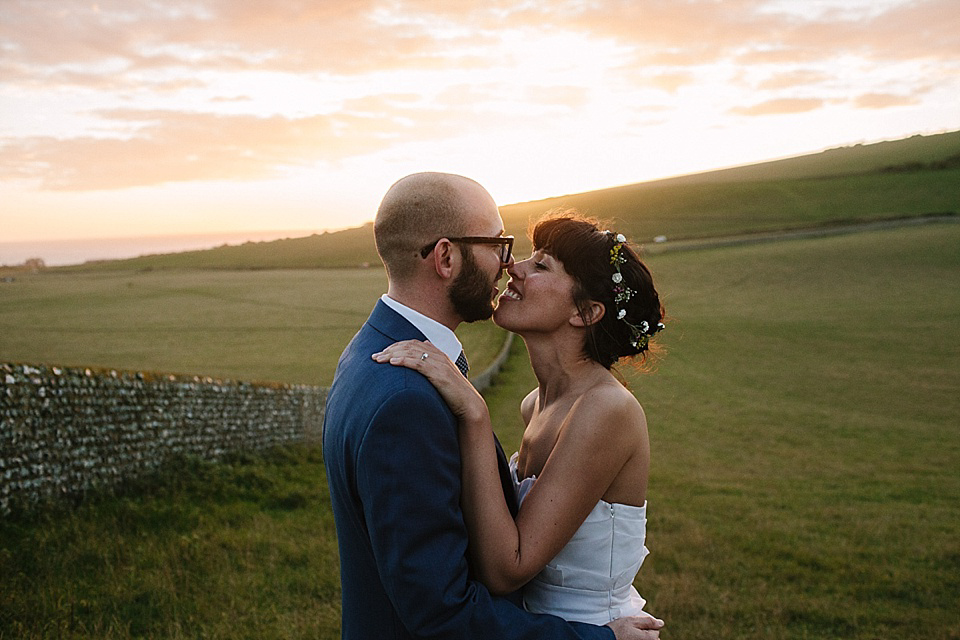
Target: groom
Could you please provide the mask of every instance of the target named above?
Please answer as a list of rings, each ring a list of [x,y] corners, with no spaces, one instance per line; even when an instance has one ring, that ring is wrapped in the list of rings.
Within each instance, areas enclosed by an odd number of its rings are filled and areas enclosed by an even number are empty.
[[[342,638],[349,640],[427,638],[458,640],[489,638],[528,639],[657,638],[657,631],[639,631],[627,620],[616,620],[607,627],[565,622],[558,617],[526,613],[514,598],[494,597],[470,575],[466,554],[468,538],[460,506],[460,461],[456,421],[437,391],[424,377],[409,368],[378,365],[370,356],[397,341],[408,339],[429,340],[466,371],[466,361],[454,330],[460,323],[490,318],[503,269],[511,264],[512,237],[503,236],[503,224],[494,200],[479,184],[461,176],[425,172],[401,179],[388,190],[379,207],[374,228],[377,249],[388,273],[388,290],[342,355],[327,399],[323,438],[324,457],[338,535],[342,586]],[[505,459],[500,450],[502,485],[514,516],[517,506]]]

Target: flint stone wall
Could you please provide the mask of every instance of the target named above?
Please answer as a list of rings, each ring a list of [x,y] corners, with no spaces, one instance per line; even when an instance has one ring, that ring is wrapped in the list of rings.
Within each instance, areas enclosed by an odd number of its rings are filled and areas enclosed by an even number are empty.
[[[95,486],[109,486],[159,466],[168,457],[179,454],[215,459],[231,451],[262,450],[281,444],[319,439],[327,389],[302,385],[264,385],[207,378],[2,363],[0,367],[0,513],[8,513],[13,503],[30,504],[47,498],[78,495]]]

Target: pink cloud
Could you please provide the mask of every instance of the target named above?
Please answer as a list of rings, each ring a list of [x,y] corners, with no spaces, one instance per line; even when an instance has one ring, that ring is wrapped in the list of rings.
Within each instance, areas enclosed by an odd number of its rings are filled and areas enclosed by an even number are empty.
[[[881,109],[893,107],[914,105],[919,103],[919,100],[915,97],[884,93],[869,93],[858,96],[854,101],[855,106],[859,108],[876,109]]]
[[[796,70],[787,72],[773,74],[758,84],[757,88],[765,90],[777,90],[819,84],[829,80],[830,76],[822,72],[810,70]]]
[[[654,76],[649,81],[651,85],[661,89],[670,93],[675,93],[680,87],[694,83],[694,78],[692,74],[685,72],[676,72],[674,73],[665,73]]]
[[[353,74],[392,69],[481,68],[498,55],[499,34],[509,29],[545,32],[575,32],[599,38],[611,38],[632,49],[635,64],[684,67],[729,59],[745,65],[828,61],[843,52],[878,60],[921,58],[955,60],[960,46],[960,15],[955,0],[919,0],[898,5],[876,16],[865,13],[861,20],[829,15],[813,19],[766,10],[765,0],[686,0],[608,0],[594,3],[566,0],[522,2],[502,0],[408,0],[391,8],[375,0],[282,0],[266,3],[249,0],[186,0],[149,4],[104,0],[94,6],[85,0],[59,0],[55,2],[0,2],[0,44],[4,45],[0,74],[6,81],[117,87],[143,85],[145,71],[174,70],[195,74],[199,71],[249,70]]]
[[[423,137],[424,131],[399,119],[385,107],[371,112],[353,112],[300,118],[240,116],[120,109],[102,111],[100,115],[132,132],[128,138],[100,138],[89,136],[66,139],[31,137],[12,140],[0,146],[0,179],[38,179],[42,188],[54,190],[90,190],[113,189],[173,182],[230,179],[261,179],[275,175],[284,166],[322,162],[335,162],[344,157],[374,152],[393,144],[398,137]],[[450,131],[440,114],[433,114],[432,129],[442,136]]]
[[[736,107],[730,110],[732,114],[749,116],[774,115],[800,113],[812,111],[824,106],[824,100],[812,98],[782,98],[769,100],[758,104],[747,107]]]
[[[0,1],[0,79],[8,86],[83,88],[115,96],[136,91],[158,95],[202,87],[218,72],[286,72],[353,82],[367,72],[455,70],[459,76],[430,95],[396,92],[379,96],[377,87],[366,89],[370,95],[346,102],[339,113],[295,118],[131,110],[99,111],[111,139],[87,135],[64,140],[40,136],[0,139],[0,179],[31,178],[52,189],[104,189],[173,181],[262,177],[275,174],[283,165],[336,161],[349,155],[375,152],[403,140],[431,140],[469,128],[479,106],[515,101],[536,112],[554,108],[576,110],[592,99],[582,87],[532,77],[526,84],[471,77],[470,72],[520,64],[500,48],[504,36],[575,34],[617,45],[618,59],[609,61],[626,89],[655,87],[669,94],[695,82],[718,60],[733,65],[763,93],[756,104],[728,108],[729,113],[751,116],[815,111],[838,93],[827,70],[848,57],[884,68],[899,61],[922,60],[931,72],[899,85],[865,86],[842,97],[858,107],[877,109],[916,103],[916,85],[937,83],[937,74],[956,73],[960,38],[960,11],[955,0],[913,0],[875,14],[825,14],[816,18],[776,11],[767,0],[597,0],[406,0],[389,4],[374,0],[175,0],[147,3],[113,0]],[[211,103],[243,100],[249,89],[221,89]],[[783,94],[799,86],[822,99]],[[651,104],[632,108],[632,117],[650,110]]]

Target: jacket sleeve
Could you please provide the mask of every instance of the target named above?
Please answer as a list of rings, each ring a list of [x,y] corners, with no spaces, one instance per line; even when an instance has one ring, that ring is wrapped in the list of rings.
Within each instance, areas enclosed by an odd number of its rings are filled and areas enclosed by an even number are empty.
[[[433,388],[413,387],[404,388],[386,400],[374,417],[359,447],[357,461],[357,487],[382,582],[398,615],[408,632],[418,637],[454,640],[492,638],[524,640],[538,638],[577,639],[614,638],[610,628],[563,621],[559,617],[529,614],[504,598],[492,597],[483,585],[469,578],[466,554],[468,538],[460,506],[460,462],[457,426],[452,415]]]

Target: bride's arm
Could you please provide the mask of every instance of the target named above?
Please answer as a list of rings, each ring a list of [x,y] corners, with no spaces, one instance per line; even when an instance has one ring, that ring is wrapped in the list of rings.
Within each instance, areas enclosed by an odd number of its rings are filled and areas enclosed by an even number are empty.
[[[428,377],[444,397],[459,420],[462,467],[462,506],[470,539],[471,561],[478,578],[496,595],[513,592],[532,578],[563,548],[610,486],[625,463],[637,452],[636,439],[640,426],[645,440],[642,410],[634,411],[620,393],[602,389],[585,395],[578,400],[561,430],[561,435],[533,487],[525,499],[516,520],[512,518],[502,493],[489,413],[482,398],[445,357],[431,346],[418,342],[398,343],[373,357],[377,360],[416,369]],[[422,360],[423,351],[430,355]]]
[[[560,436],[538,478],[526,496],[516,519],[511,518],[504,502],[490,499],[500,493],[495,454],[489,420],[460,421],[460,443],[463,468],[463,504],[472,543],[476,545],[472,561],[482,580],[494,594],[513,592],[534,577],[570,540],[605,493],[628,460],[638,452],[634,436],[641,425],[645,442],[645,424],[635,424],[643,415],[630,412],[619,394],[609,394],[602,391],[580,397],[561,430]]]

